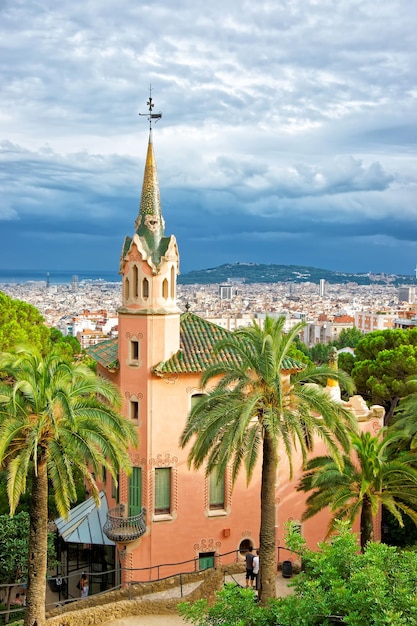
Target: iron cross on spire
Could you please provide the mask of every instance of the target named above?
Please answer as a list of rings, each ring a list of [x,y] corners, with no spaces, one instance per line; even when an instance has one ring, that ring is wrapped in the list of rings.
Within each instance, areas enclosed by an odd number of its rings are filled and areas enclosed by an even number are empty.
[[[152,110],[154,107],[151,94],[152,93],[152,89],[151,84],[149,89],[150,93],[149,98],[147,104],[149,111],[148,113],[139,113],[139,116],[145,116],[149,119],[150,129],[152,125],[152,120],[155,120],[155,122],[162,118],[162,114],[161,112],[157,113],[153,113]]]

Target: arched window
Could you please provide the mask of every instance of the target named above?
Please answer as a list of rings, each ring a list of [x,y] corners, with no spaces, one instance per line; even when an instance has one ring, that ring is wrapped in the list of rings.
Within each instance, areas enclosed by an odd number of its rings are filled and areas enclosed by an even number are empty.
[[[244,557],[249,550],[249,546],[250,547],[254,548],[254,544],[252,540],[253,539],[246,538],[241,541],[239,545],[239,551],[240,555]]]
[[[142,282],[142,296],[145,300],[146,299],[149,297],[149,282],[147,278],[144,278]]]
[[[129,280],[127,277],[125,280],[125,300],[128,300],[129,298],[130,285]]]
[[[196,393],[191,396],[191,409],[198,403],[200,399],[206,396],[207,394],[200,393]]]
[[[139,293],[138,282],[138,269],[136,265],[134,265],[132,270],[133,290],[133,294],[134,298],[138,298]]]
[[[162,295],[164,299],[168,299],[168,282],[166,278],[163,280],[162,287]]]
[[[175,270],[173,265],[171,268],[171,299],[175,300]]]

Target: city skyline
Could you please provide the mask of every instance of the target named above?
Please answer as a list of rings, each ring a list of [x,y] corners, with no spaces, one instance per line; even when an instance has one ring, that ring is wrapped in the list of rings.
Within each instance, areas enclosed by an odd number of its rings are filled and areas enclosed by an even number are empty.
[[[178,240],[182,272],[237,262],[308,265],[338,271],[414,274],[417,260],[416,193],[416,88],[415,84],[417,15],[406,0],[397,0],[377,6],[373,1],[288,0],[253,3],[228,0],[202,5],[184,0],[144,4],[110,0],[105,4],[45,0],[40,7],[25,0],[19,3],[7,2],[0,8],[2,44],[0,131],[1,163],[0,268],[117,269],[124,235],[132,235],[138,210],[149,126],[137,113],[146,113],[150,84],[156,112],[162,111],[162,120],[155,124],[154,141],[166,235],[174,234]]]

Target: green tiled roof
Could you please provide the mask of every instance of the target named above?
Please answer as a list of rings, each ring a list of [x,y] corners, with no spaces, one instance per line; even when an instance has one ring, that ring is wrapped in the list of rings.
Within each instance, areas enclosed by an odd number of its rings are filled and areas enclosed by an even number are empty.
[[[104,367],[108,367],[113,364],[115,364],[118,358],[118,338],[116,337],[109,340],[104,341],[97,344],[86,349],[86,353],[92,358]]]
[[[221,327],[206,320],[190,312],[186,312],[181,315],[180,324],[180,350],[166,361],[158,364],[153,370],[156,374],[162,375],[169,373],[190,373],[201,372],[214,362],[213,355],[213,347],[219,340],[227,336],[230,333]],[[216,361],[230,361],[231,359],[237,362],[236,357],[229,353],[220,352],[216,357]]]
[[[200,317],[190,312],[181,314],[180,331],[180,350],[169,359],[157,365],[153,370],[156,374],[161,375],[172,373],[194,373],[203,372],[207,367],[215,362],[240,362],[233,353],[221,351],[215,357],[213,348],[216,343],[231,333],[223,328]],[[284,370],[299,370],[303,367],[294,359],[287,357],[284,362]]]
[[[204,319],[188,311],[181,315],[180,322],[180,350],[169,359],[156,365],[152,371],[158,375],[185,373],[200,373],[215,362],[228,362],[233,361],[238,364],[236,355],[223,351],[214,356],[214,345],[221,339],[228,336],[230,332],[215,324]],[[117,361],[118,354],[118,339],[114,338],[98,344],[87,349],[87,354],[106,368]],[[296,371],[303,368],[302,364],[288,356],[283,363],[283,370]]]

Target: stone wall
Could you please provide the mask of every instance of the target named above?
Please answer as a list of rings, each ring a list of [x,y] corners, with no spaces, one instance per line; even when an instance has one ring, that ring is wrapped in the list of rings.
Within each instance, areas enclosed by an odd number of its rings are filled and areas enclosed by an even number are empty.
[[[181,576],[182,584],[197,583],[197,587],[184,598],[150,600],[141,598],[151,593],[166,591],[180,586],[180,576],[175,576],[164,580],[133,585],[128,589],[124,589],[91,597],[59,607],[47,613],[47,626],[79,626],[102,625],[109,621],[137,615],[152,615],[177,614],[177,604],[185,600],[193,602],[202,598],[214,600],[215,592],[222,588],[225,571],[231,574],[245,571],[243,564],[232,564],[220,568],[212,569]]]

